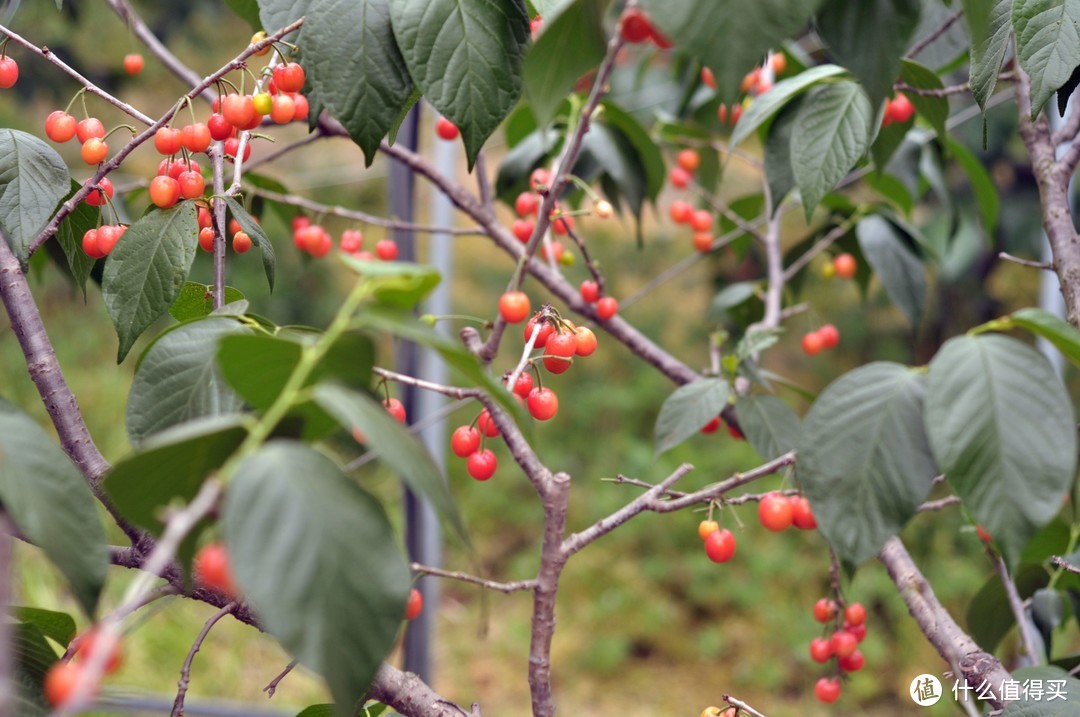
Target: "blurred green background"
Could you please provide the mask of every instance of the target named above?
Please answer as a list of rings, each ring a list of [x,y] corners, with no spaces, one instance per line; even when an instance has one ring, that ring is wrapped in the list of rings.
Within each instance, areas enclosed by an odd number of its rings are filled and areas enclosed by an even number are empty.
[[[847,681],[839,704],[823,707],[813,697],[813,683],[827,671],[810,661],[806,646],[821,630],[811,617],[812,604],[829,590],[827,547],[816,532],[767,533],[751,505],[722,511],[720,520],[738,535],[738,553],[730,563],[716,566],[706,559],[696,529],[702,514],[643,515],[574,557],[563,577],[553,658],[556,695],[562,713],[695,715],[728,692],[773,715],[956,713],[946,700],[925,713],[906,697],[912,676],[947,669],[914,625],[882,567],[872,562],[857,572],[845,593],[868,607],[867,668]],[[865,299],[852,283],[821,278],[822,259],[812,264],[802,292],[814,309],[788,322],[788,332],[766,356],[765,366],[814,393],[842,372],[873,359],[924,362],[941,340],[975,323],[1037,301],[1037,272],[990,260],[998,248],[1029,255],[1037,244],[1039,220],[1006,109],[991,114],[990,150],[981,156],[1008,197],[994,251],[987,245],[959,282],[933,285],[927,322],[913,335],[875,282]],[[679,486],[694,489],[759,463],[752,449],[723,432],[694,438],[654,461],[651,431],[659,405],[673,388],[661,375],[601,334],[599,352],[549,383],[560,395],[559,417],[534,429],[537,450],[550,466],[574,476],[569,529],[578,530],[619,507],[639,489],[604,482],[619,473],[653,482],[686,460],[697,467]],[[481,594],[479,588],[445,581],[437,623],[435,688],[460,704],[481,703],[485,714],[525,714],[528,705],[527,662],[530,604],[527,594]],[[54,265],[38,263],[31,283],[63,368],[98,446],[111,461],[125,455],[124,407],[134,361],[115,366],[116,338],[95,285],[83,300]],[[120,68],[123,54],[140,49],[123,24],[101,3],[66,3],[64,12],[42,0],[22,3],[4,23],[37,44],[46,45],[93,80],[153,115],[169,107],[184,89],[149,53],[143,75],[128,79]],[[462,461],[449,457],[450,481],[477,547],[474,556],[449,542],[446,566],[510,581],[535,575],[542,513],[534,491],[501,448],[501,462],[496,478],[482,485],[468,478]],[[289,661],[273,641],[252,629],[226,619],[213,631],[194,662],[190,701],[232,701],[289,712],[327,698],[317,679],[299,670],[285,679],[269,703],[261,690]],[[759,276],[753,256],[744,261],[725,253],[701,261],[621,313],[693,368],[707,366],[708,304],[727,276]],[[230,283],[246,293],[254,311],[284,323],[326,324],[349,279],[334,260],[311,261],[293,249],[288,228],[270,213],[263,222],[278,248],[278,290],[268,295],[257,256],[230,257]],[[107,683],[118,694],[151,692],[171,702],[182,661],[212,607],[169,597],[132,622],[125,667]],[[969,522],[956,508],[915,518],[903,536],[939,597],[962,621],[968,601],[993,571]],[[331,139],[264,169],[299,194],[380,214],[386,212],[386,159],[365,170],[359,150],[342,140]],[[639,250],[628,222],[585,220],[583,234],[604,268],[613,295],[624,298],[692,251],[689,237],[666,222],[667,195],[656,212],[646,213],[646,244]],[[244,47],[251,31],[218,2],[195,0],[185,3],[138,3],[138,9],[169,47],[200,74],[207,74]],[[481,237],[463,237],[455,243],[453,293],[456,312],[490,319],[513,264]],[[0,125],[39,133],[47,112],[67,104],[76,87],[54,67],[12,48],[23,72],[18,86],[0,94]],[[23,604],[76,611],[59,578],[34,549],[19,546],[18,595]],[[0,321],[0,394],[48,423],[5,315]],[[827,321],[839,326],[840,349],[807,359],[798,349],[799,335]],[[148,146],[137,151],[113,179],[118,186],[147,180],[159,159]],[[399,484],[375,465],[358,477],[387,501],[400,526]],[[755,190],[753,176],[734,161],[720,191],[730,199]],[[522,342],[518,330],[510,330],[496,371],[509,367]],[[114,606],[131,575],[116,568],[105,605]],[[90,109],[112,127],[122,116],[98,100],[87,98]],[[70,145],[59,148],[80,180],[91,174]],[[201,255],[191,279],[210,282],[210,261]],[[980,139],[977,121],[957,132],[976,150]],[[805,228],[792,212],[786,242],[798,242]],[[472,406],[450,417],[449,429],[475,418]],[[437,142],[425,113],[422,151]],[[801,414],[807,406],[797,392],[780,393]],[[278,131],[279,143],[304,136],[303,127]],[[949,176],[958,201],[965,201],[964,178]],[[931,222],[940,207],[920,206],[918,222]],[[782,484],[778,475],[751,487],[753,493]],[[1058,643],[1077,647],[1075,622]],[[565,271],[575,284],[587,276],[580,264]],[[380,229],[364,226],[366,247],[382,236]],[[335,237],[350,224],[329,219],[324,223]],[[1011,634],[999,653],[1009,664],[1015,638]],[[535,305],[549,299],[534,285],[526,284]],[[137,217],[147,200],[137,196],[129,210]],[[426,206],[431,190],[420,181],[420,207]],[[502,139],[496,135],[489,155],[497,160]],[[392,367],[393,353],[385,349],[379,363]],[[273,149],[261,142],[254,158]]]

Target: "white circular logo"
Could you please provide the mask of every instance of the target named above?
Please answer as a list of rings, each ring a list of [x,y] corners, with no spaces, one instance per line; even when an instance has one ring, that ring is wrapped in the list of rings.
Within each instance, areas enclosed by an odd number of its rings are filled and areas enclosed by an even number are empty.
[[[915,703],[921,706],[930,706],[935,704],[942,698],[942,686],[940,680],[932,674],[921,674],[914,678],[910,684],[909,693]]]

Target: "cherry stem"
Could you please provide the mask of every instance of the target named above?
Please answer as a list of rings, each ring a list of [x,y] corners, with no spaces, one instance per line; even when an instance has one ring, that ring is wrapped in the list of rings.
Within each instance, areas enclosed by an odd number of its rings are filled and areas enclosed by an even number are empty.
[[[65,108],[64,113],[69,114],[72,107],[75,103],[85,92],[85,88],[81,88],[73,96]]]
[[[588,252],[584,242],[572,228],[566,225],[568,234],[577,246],[581,253],[587,268],[597,284],[601,296],[605,295],[605,281],[597,263]]]
[[[117,131],[121,129],[126,129],[131,132],[132,136],[136,136],[138,132],[135,127],[125,124],[120,124],[113,128],[108,131],[102,138],[103,141],[107,139],[110,135]]]

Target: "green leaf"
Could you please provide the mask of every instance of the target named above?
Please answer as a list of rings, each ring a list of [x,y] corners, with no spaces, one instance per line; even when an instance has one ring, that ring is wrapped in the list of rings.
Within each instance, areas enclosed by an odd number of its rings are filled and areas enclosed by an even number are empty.
[[[243,404],[239,396],[227,385],[214,361],[220,340],[228,335],[249,333],[250,329],[233,319],[213,317],[181,326],[169,332],[154,343],[140,363],[134,377],[127,407],[126,420],[129,437],[133,445],[137,447],[150,436],[167,428],[198,418],[239,412]]]
[[[544,29],[527,55],[522,68],[526,94],[538,121],[544,125],[553,117],[557,108],[584,74],[598,65],[605,55],[607,39],[603,26],[603,14],[609,0],[575,0],[554,16],[544,18]]]
[[[728,383],[721,378],[702,378],[678,387],[663,403],[655,424],[655,452],[658,456],[699,432],[705,425],[718,416],[727,404],[730,391]]]
[[[821,0],[756,0],[752,3],[741,0],[687,0],[675,4],[668,0],[644,0],[641,4],[652,20],[676,47],[699,59],[713,70],[720,100],[729,103],[736,100],[743,76],[761,62],[767,51],[780,46],[782,42],[804,28],[819,5]]]
[[[618,189],[617,195],[625,200],[636,218],[640,218],[646,196],[645,173],[635,149],[623,135],[602,123],[596,123],[584,139],[582,145],[582,151],[577,164],[574,168],[574,175],[588,177],[589,173],[582,170],[581,165],[590,165],[603,171]]]
[[[67,613],[32,607],[16,606],[10,608],[11,616],[20,622],[33,625],[42,634],[65,646],[75,637],[77,628],[74,619]]]
[[[247,435],[244,417],[236,414],[196,419],[173,427],[155,435],[140,446],[140,451],[127,457],[115,464],[105,478],[104,485],[110,499],[123,516],[135,524],[160,535],[164,525],[161,509],[178,500],[186,505],[196,495],[206,478],[232,455]]]
[[[1031,347],[1005,336],[988,335],[973,337],[957,337],[947,342],[930,363],[926,420],[934,455],[949,481],[977,522],[994,537],[1009,565],[1013,565],[1027,541],[1059,511],[1076,473],[1076,438],[1074,410],[1065,387],[1045,358]]]
[[[995,4],[995,0],[960,0],[971,38],[984,38],[990,30],[992,12]]]
[[[800,431],[800,420],[788,405],[774,396],[757,394],[740,397],[736,403],[736,411],[742,432],[750,444],[764,460],[771,460],[796,448]]]
[[[20,717],[45,717],[53,713],[50,706],[46,701],[44,694],[44,679],[48,670],[58,659],[56,652],[45,636],[35,625],[27,623],[17,623],[12,631],[10,647],[14,658],[12,681],[14,688],[12,698],[16,713]]]
[[[844,74],[846,70],[838,65],[824,64],[810,69],[789,78],[779,81],[766,93],[754,98],[742,115],[732,134],[731,143],[734,147],[749,136],[792,100],[810,88],[828,78]]]
[[[618,131],[632,146],[637,155],[637,159],[643,171],[646,196],[654,202],[663,187],[666,179],[666,170],[662,154],[658,145],[635,117],[614,103],[605,100],[600,103],[603,110],[599,120],[603,125]]]
[[[922,313],[926,289],[925,271],[922,263],[907,246],[893,224],[878,215],[871,215],[860,221],[856,227],[857,237],[864,256],[881,281],[891,301],[902,310],[912,326],[917,326]]]
[[[772,211],[774,215],[784,199],[796,186],[791,160],[791,144],[798,110],[798,106],[794,104],[780,113],[770,127],[765,141],[764,152],[764,166],[772,201]]]
[[[170,315],[179,322],[185,322],[203,318],[210,315],[214,311],[213,300],[213,286],[194,282],[186,282],[180,292],[177,298],[169,308]],[[225,286],[225,305],[244,300],[244,295],[238,290],[229,286]]]
[[[298,19],[307,15],[311,6],[315,4],[314,0],[258,0],[262,27],[271,33],[290,24]],[[295,33],[288,34],[284,39],[295,38]]]
[[[261,226],[236,199],[229,197],[225,200],[230,212],[240,225],[241,229],[249,235],[254,245],[260,250],[265,274],[271,291],[273,291],[275,279],[275,267],[276,261],[272,243]]]
[[[1040,308],[1026,308],[1014,312],[1008,319],[1010,323],[1025,328],[1050,342],[1065,356],[1075,364],[1080,365],[1080,331],[1063,319]]]
[[[223,512],[224,535],[234,570],[245,599],[259,617],[260,623],[303,665],[326,678],[340,715],[351,715],[397,637],[410,584],[410,575],[394,539],[395,532],[378,502],[349,479],[328,458],[299,443],[274,440],[241,462],[225,496]]]
[[[1012,0],[1012,20],[1015,33],[1018,59],[1023,70],[1030,76],[1031,118],[1035,119],[1054,92],[1067,82],[1073,71],[1080,63],[1080,0]]]
[[[870,101],[870,106],[876,110],[891,92],[893,84],[900,72],[900,61],[918,24],[921,4],[918,0],[861,0],[857,2],[846,0],[826,0],[816,18],[817,31],[829,47],[830,54],[859,80]]]
[[[856,565],[877,554],[888,539],[900,531],[929,494],[937,471],[928,443],[922,415],[926,391],[925,376],[902,365],[876,361],[847,373],[825,388],[804,418],[798,450],[798,479],[812,506],[821,531],[842,560]]]
[[[66,164],[53,148],[34,135],[16,129],[0,129],[0,225],[14,254],[25,269],[30,256],[30,244],[52,217],[57,206],[68,193],[71,180]]]
[[[141,333],[166,312],[180,293],[195,256],[198,228],[196,208],[194,202],[184,202],[170,209],[151,211],[129,227],[106,261],[102,281],[102,290],[107,310],[116,328],[119,340],[118,363],[122,362]]]
[[[987,102],[993,93],[1011,35],[1012,27],[1011,17],[1013,0],[994,0],[989,16],[987,31],[972,37],[970,71],[970,81],[973,97],[985,112]]]
[[[65,256],[68,268],[76,287],[86,296],[85,284],[95,264],[95,260],[90,258],[82,249],[82,238],[86,231],[97,227],[100,219],[100,209],[81,201],[78,206],[61,221],[56,238]],[[72,179],[70,192],[62,201],[66,201],[82,186]]]
[[[412,79],[435,108],[459,127],[466,151],[470,171],[483,144],[515,106],[521,93],[521,73],[530,38],[529,20],[522,0],[396,0],[389,4],[394,34]]]
[[[1050,588],[1044,588],[1036,591],[1032,597],[1030,610],[1031,618],[1038,630],[1046,647],[1046,656],[1052,654],[1052,643],[1053,631],[1062,624],[1065,614],[1065,602],[1061,594],[1058,590]]]
[[[262,28],[257,0],[226,0],[226,5],[239,17],[250,25],[255,32]]]
[[[951,138],[946,139],[949,153],[966,174],[975,197],[983,227],[989,237],[996,233],[1000,202],[997,188],[984,163],[962,144]]]
[[[296,717],[338,717],[334,704],[320,704],[310,706],[297,713]]]
[[[383,304],[403,308],[414,308],[440,281],[440,274],[431,266],[408,262],[365,261],[343,253],[340,257],[344,263],[372,286],[375,297]]]
[[[1043,688],[1038,695],[1033,693],[1021,694],[1021,700],[1009,702],[1002,713],[1002,717],[1080,717],[1080,708],[1073,697],[1080,692],[1080,681],[1062,668],[1050,665],[1020,667],[1012,672],[1013,679],[1022,684],[1040,681]],[[1051,697],[1051,683],[1060,688],[1057,693],[1063,697]]]
[[[947,137],[946,122],[949,115],[949,102],[944,96],[932,96],[909,91],[903,91],[915,107],[917,114],[928,122],[934,129],[938,137],[943,139]],[[900,79],[909,86],[919,89],[930,90],[938,90],[944,87],[943,83],[939,75],[926,67],[912,60],[902,59]]]
[[[992,574],[973,597],[968,605],[965,618],[969,632],[982,649],[992,653],[1016,623],[1003,583],[998,575]],[[1022,564],[1014,573],[1013,578],[1021,599],[1029,598],[1037,590],[1047,585],[1049,581],[1049,574],[1040,564]]]
[[[818,203],[849,172],[868,149],[870,140],[870,125],[875,115],[866,95],[857,83],[844,81],[816,88],[806,98],[799,109],[791,139],[791,160],[794,176],[802,195],[808,221]]]
[[[391,27],[391,0],[324,0],[311,4],[299,40],[311,85],[325,104],[328,111],[344,125],[365,156],[366,165],[371,165],[382,139],[386,136],[413,90],[413,83]]]
[[[757,293],[758,283],[751,281],[731,283],[726,286],[715,295],[710,306],[710,312],[715,315],[739,305],[751,298]]]
[[[315,387],[315,402],[350,432],[358,428],[365,438],[365,445],[393,470],[410,489],[426,498],[445,521],[468,543],[468,539],[462,520],[444,477],[423,445],[416,437],[390,416],[380,403],[364,394],[331,384],[321,384]]]
[[[89,615],[93,615],[105,578],[109,560],[105,533],[97,509],[98,505],[85,478],[51,437],[28,416],[11,404],[0,398],[0,502],[18,529],[31,543],[40,547],[68,581],[79,604]]]

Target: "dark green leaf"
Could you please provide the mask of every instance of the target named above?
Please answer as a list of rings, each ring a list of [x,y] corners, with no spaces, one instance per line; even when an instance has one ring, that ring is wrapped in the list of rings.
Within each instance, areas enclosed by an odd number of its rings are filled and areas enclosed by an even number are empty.
[[[28,416],[6,401],[0,398],[0,502],[18,529],[31,543],[40,547],[68,581],[79,604],[89,615],[93,614],[106,576],[108,553],[105,532],[97,510],[98,505],[85,478],[51,437]]]
[[[11,615],[15,620],[32,625],[44,635],[65,646],[73,639],[76,633],[76,624],[73,618],[67,613],[32,607],[15,606],[10,609]]]
[[[505,156],[500,164],[495,185],[495,191],[500,198],[512,205],[518,193],[525,190],[530,173],[544,162],[548,155],[554,148],[559,136],[555,130],[537,131],[533,132],[516,144]]]
[[[1031,118],[1035,119],[1054,92],[1066,82],[1080,62],[1080,3],[1075,0],[1012,0],[1012,21],[1016,39],[1017,55],[1022,69],[1030,76]]]
[[[231,197],[225,199],[230,212],[239,224],[242,230],[248,234],[256,248],[260,249],[265,274],[271,291],[273,291],[275,279],[275,267],[276,261],[272,243],[262,228],[238,201]]]
[[[49,668],[57,661],[58,657],[54,649],[36,625],[27,623],[18,623],[12,630],[10,647],[15,661],[12,677],[14,688],[13,701],[16,713],[20,717],[44,717],[53,713],[44,696],[44,678]]]
[[[524,60],[523,78],[528,99],[539,122],[544,125],[551,119],[561,102],[574,88],[581,76],[598,65],[605,55],[607,38],[602,24],[604,11],[609,0],[577,0],[566,5],[557,15],[544,17],[544,29]]]
[[[972,597],[966,612],[967,629],[982,649],[993,653],[1015,624],[1015,615],[1012,610],[1003,583],[998,575],[992,574],[977,593]],[[1037,590],[1047,585],[1049,581],[1049,575],[1041,565],[1031,564],[1022,564],[1014,574],[1014,581],[1021,599],[1027,599]]]
[[[470,170],[483,144],[515,106],[521,93],[521,76],[524,57],[530,41],[529,19],[521,0],[394,0],[390,5],[393,31],[412,79],[435,108],[460,128]]]
[[[727,404],[730,391],[728,383],[720,378],[702,378],[679,387],[662,404],[654,429],[655,439],[655,454],[659,455],[672,448],[700,431],[705,425],[718,416]]]
[[[297,713],[296,717],[337,717],[337,713],[333,704],[321,704],[310,706]]]
[[[1037,681],[1041,681],[1042,689],[1037,695],[1033,689],[1027,694],[1022,694],[1020,700],[1007,703],[1002,717],[1080,717],[1080,706],[1073,697],[1080,692],[1080,680],[1059,667],[1047,665],[1024,667],[1012,671],[1012,678],[1022,684],[1033,684]],[[1062,697],[1050,697],[1054,690],[1051,684],[1059,688],[1057,692]]]
[[[847,71],[838,65],[826,64],[817,66],[789,78],[779,81],[766,93],[755,98],[742,115],[732,134],[731,142],[733,146],[747,138],[789,102],[823,80],[843,74]]]
[[[819,202],[854,166],[869,147],[871,122],[875,115],[866,95],[857,83],[844,81],[813,89],[801,105],[797,114],[791,141],[791,162],[796,183],[800,190],[808,219]]]
[[[861,0],[857,2],[846,0],[826,0],[816,18],[818,32],[829,47],[831,55],[860,81],[875,111],[892,91],[892,86],[900,72],[900,61],[918,24],[920,13],[920,2],[916,0]]]
[[[917,326],[922,313],[926,289],[925,271],[922,262],[910,251],[893,224],[878,215],[871,215],[860,221],[856,228],[857,237],[864,256],[881,281],[889,297],[896,306],[901,309],[912,326]]]
[[[119,340],[118,363],[124,359],[141,333],[166,312],[180,293],[195,256],[198,228],[196,208],[194,202],[184,202],[174,208],[151,211],[129,227],[106,261],[102,281],[102,290],[106,307],[116,328]]]
[[[773,216],[785,197],[796,185],[791,160],[791,144],[798,110],[798,106],[794,104],[780,113],[770,127],[765,141],[764,152],[764,166],[772,201]]]
[[[928,443],[922,416],[926,388],[925,376],[902,365],[876,361],[843,375],[824,389],[804,419],[798,449],[798,481],[810,500],[821,531],[843,561],[856,565],[878,553],[886,541],[899,532],[931,491],[933,478],[938,474]]]
[[[69,271],[75,284],[85,297],[85,284],[96,261],[90,258],[82,248],[82,238],[86,231],[97,227],[100,219],[100,209],[81,201],[78,206],[62,221],[57,231],[56,238],[64,253]],[[61,201],[67,201],[82,185],[72,180],[70,193]]]
[[[359,430],[365,439],[364,444],[381,458],[401,479],[408,487],[428,500],[443,519],[450,524],[464,541],[468,540],[462,520],[444,477],[423,445],[416,437],[390,416],[381,404],[368,396],[339,386],[321,384],[315,388],[315,401],[348,431]]]
[[[736,403],[736,411],[740,427],[747,440],[764,460],[771,460],[797,447],[800,430],[800,420],[788,405],[773,395],[754,395],[741,396]]]
[[[1074,409],[1057,374],[1042,355],[1019,341],[996,334],[973,337],[957,337],[947,342],[930,363],[926,420],[935,458],[973,517],[994,537],[1009,565],[1013,565],[1027,541],[1058,512],[1076,474],[1076,435]]]
[[[138,452],[116,463],[105,479],[105,488],[115,506],[126,519],[159,535],[164,525],[161,510],[175,500],[187,504],[198,492],[206,478],[232,455],[248,434],[241,415],[226,415],[196,419],[161,432],[144,442]]]
[[[262,28],[257,0],[226,0],[227,6],[238,16],[249,24],[255,32]]]
[[[1076,365],[1080,366],[1080,331],[1063,319],[1042,309],[1036,308],[1026,308],[1015,312],[1008,318],[1011,324],[1023,327],[1049,341],[1065,356]]]
[[[766,53],[803,28],[820,4],[820,0],[756,0],[750,3],[739,0],[688,0],[674,4],[668,0],[644,0],[641,4],[649,14],[650,18],[677,47],[699,59],[713,70],[720,100],[729,103],[736,100],[743,76],[761,62]]]
[[[413,308],[440,282],[440,276],[434,267],[408,262],[365,261],[343,253],[341,258],[348,267],[372,284],[374,296],[383,304],[403,308]]]
[[[604,125],[618,131],[632,146],[643,172],[647,198],[654,201],[665,183],[666,174],[663,157],[659,147],[639,121],[632,115],[613,103],[605,100],[601,104],[603,110],[600,120]]]
[[[258,0],[262,27],[272,33],[307,15],[314,0]],[[295,38],[295,33],[285,36],[285,39]]]
[[[596,123],[584,139],[578,165],[575,165],[574,174],[581,176],[589,176],[580,169],[581,165],[589,164],[599,168],[608,176],[618,189],[617,195],[626,201],[635,217],[640,218],[646,195],[645,172],[639,161],[639,156],[635,149],[623,135],[602,123]]]
[[[914,209],[915,201],[908,191],[904,183],[888,173],[883,172],[879,174],[869,174],[864,181],[880,195],[891,202],[899,210],[905,214],[909,214]],[[877,148],[877,141],[873,146]]]
[[[219,341],[225,336],[251,332],[248,328],[231,318],[213,317],[178,327],[155,342],[141,362],[134,377],[127,407],[126,420],[129,437],[133,445],[138,446],[152,434],[196,418],[234,413],[242,409],[242,401],[224,381],[214,361]]]
[[[951,138],[947,138],[947,146],[950,154],[967,175],[978,207],[982,225],[988,236],[992,236],[996,233],[1000,202],[997,188],[987,170],[986,165],[963,145]]]
[[[928,122],[935,130],[938,137],[943,139],[947,137],[946,124],[949,114],[949,102],[944,96],[932,96],[916,92],[904,91],[916,109],[917,114]],[[909,86],[919,89],[930,90],[938,90],[944,87],[940,77],[930,69],[912,60],[904,59],[901,65],[900,79]]]
[[[302,664],[325,678],[341,715],[350,715],[396,640],[410,584],[410,575],[394,539],[394,530],[378,502],[346,477],[332,461],[302,444],[275,440],[240,463],[225,498],[223,513],[224,535],[239,586],[263,626]]]
[[[170,315],[179,322],[185,322],[206,317],[214,311],[213,286],[192,282],[186,282],[169,310]],[[244,295],[238,290],[232,287],[225,286],[225,305],[244,300]]]
[[[983,38],[989,33],[990,29],[992,11],[996,0],[961,0],[965,20],[972,38]]]
[[[757,290],[757,282],[746,281],[729,284],[716,294],[710,306],[710,311],[715,312],[720,312],[725,311],[744,302],[754,296]]]
[[[51,218],[57,206],[68,194],[71,180],[66,164],[53,148],[37,137],[26,132],[0,128],[0,226],[20,264],[25,267],[30,257],[30,244]]]
[[[973,96],[981,108],[986,109],[986,104],[995,89],[1004,56],[1008,47],[1012,29],[1011,17],[1013,0],[994,0],[989,15],[986,32],[973,36],[971,51],[970,80]]]

